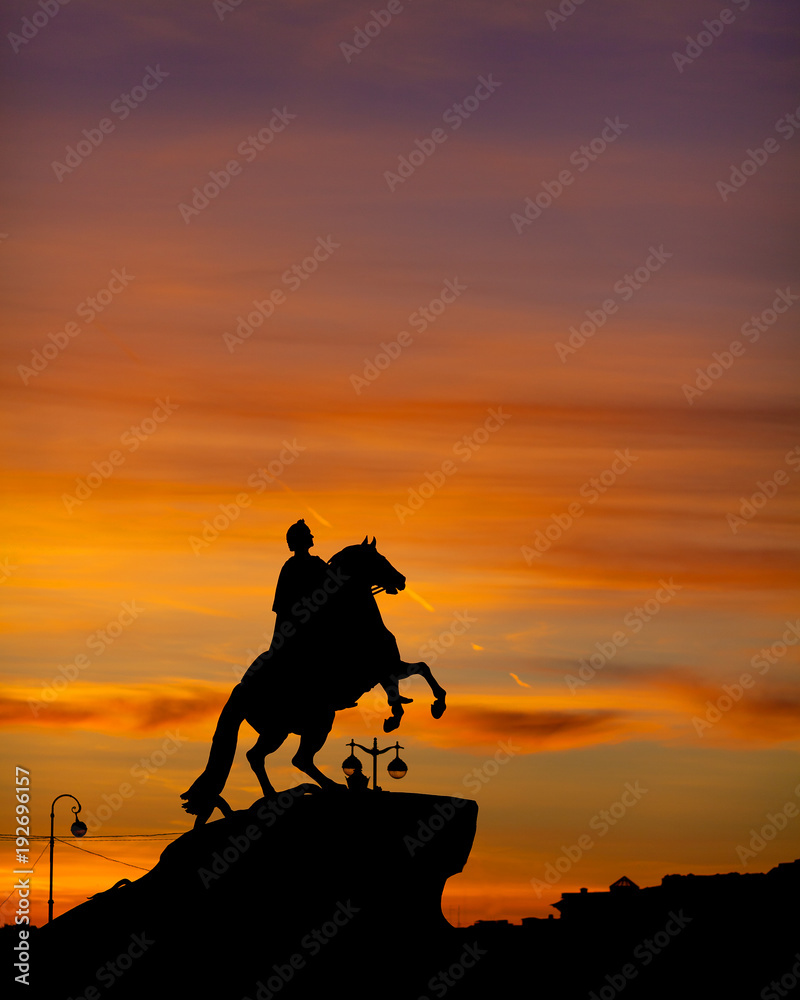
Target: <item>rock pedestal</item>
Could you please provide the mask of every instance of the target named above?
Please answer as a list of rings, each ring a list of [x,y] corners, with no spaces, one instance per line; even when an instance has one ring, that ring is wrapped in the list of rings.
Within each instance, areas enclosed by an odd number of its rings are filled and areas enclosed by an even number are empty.
[[[321,997],[338,992],[349,999],[382,997],[413,1000],[424,995],[429,977],[459,959],[460,937],[441,913],[441,895],[447,877],[463,870],[476,830],[477,804],[470,800],[391,792],[348,792],[304,794],[305,785],[185,834],[167,847],[155,868],[140,879],[101,894],[56,919],[37,935],[36,974],[28,995],[55,1000],[171,1000],[207,996],[219,1000],[270,1000],[274,997]]]

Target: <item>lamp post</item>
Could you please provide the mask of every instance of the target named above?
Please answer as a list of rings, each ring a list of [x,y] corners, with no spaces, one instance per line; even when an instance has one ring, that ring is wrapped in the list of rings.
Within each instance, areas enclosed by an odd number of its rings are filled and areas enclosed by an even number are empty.
[[[53,921],[53,908],[54,904],[53,895],[54,838],[54,810],[55,804],[61,797],[68,797],[73,799],[78,805],[71,807],[75,818],[70,830],[74,836],[79,838],[84,836],[88,830],[86,824],[79,820],[78,816],[82,808],[80,803],[75,796],[65,793],[56,797],[51,805],[50,822],[50,863],[49,886],[48,915],[48,923]]]
[[[347,778],[363,768],[361,762],[355,755],[353,750],[357,747],[373,757],[373,790],[378,791],[382,790],[377,784],[377,757],[393,749],[397,752],[395,758],[388,766],[388,773],[392,778],[401,779],[406,775],[408,769],[406,764],[399,757],[398,749],[405,749],[398,744],[382,749],[377,748],[377,738],[374,738],[372,748],[368,748],[356,743],[351,739],[350,744],[345,744],[351,748],[351,754],[342,764],[342,768]]]

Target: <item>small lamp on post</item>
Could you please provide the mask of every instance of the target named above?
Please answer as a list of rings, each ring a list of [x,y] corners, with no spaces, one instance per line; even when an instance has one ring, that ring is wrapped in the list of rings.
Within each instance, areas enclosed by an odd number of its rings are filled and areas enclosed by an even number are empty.
[[[71,807],[75,818],[71,828],[72,835],[79,839],[87,833],[87,825],[78,818],[82,806],[75,796],[65,793],[56,797],[51,805],[50,823],[50,867],[48,913],[48,923],[52,922],[54,902],[53,895],[54,838],[54,810],[55,804],[61,797],[68,797],[73,799],[78,805]]]
[[[396,753],[395,759],[389,764],[387,769],[390,776],[395,779],[402,779],[406,774],[408,769],[406,764],[399,758],[399,754]]]
[[[343,771],[346,777],[351,777],[358,771],[363,770],[361,761],[351,752],[350,756],[343,761],[342,766]],[[351,741],[350,747],[355,746]]]
[[[355,755],[353,750],[357,747],[373,757],[373,790],[378,791],[382,790],[377,784],[377,757],[393,749],[397,752],[395,758],[388,766],[388,774],[395,779],[402,779],[409,769],[399,756],[399,749],[405,749],[398,744],[382,749],[377,748],[377,738],[374,738],[372,748],[368,748],[356,743],[351,739],[350,744],[345,744],[351,748],[351,753],[342,764],[342,768],[346,776],[350,778],[358,772],[362,771],[362,763]]]

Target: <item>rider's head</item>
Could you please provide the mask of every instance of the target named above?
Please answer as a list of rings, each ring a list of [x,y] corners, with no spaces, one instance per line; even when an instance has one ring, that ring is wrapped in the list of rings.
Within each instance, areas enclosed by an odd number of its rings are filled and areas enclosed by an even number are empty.
[[[310,529],[306,524],[304,519],[300,519],[287,530],[286,537],[287,544],[290,550],[294,552],[301,551],[306,551],[313,546],[313,536]]]

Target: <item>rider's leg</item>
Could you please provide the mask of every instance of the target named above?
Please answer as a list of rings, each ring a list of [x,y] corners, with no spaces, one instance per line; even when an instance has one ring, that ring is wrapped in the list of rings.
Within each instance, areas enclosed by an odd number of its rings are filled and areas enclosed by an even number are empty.
[[[269,754],[275,752],[283,743],[288,735],[288,731],[280,735],[261,735],[254,746],[246,754],[248,761],[258,780],[264,796],[274,795],[275,791],[267,776],[265,768],[265,757]]]

